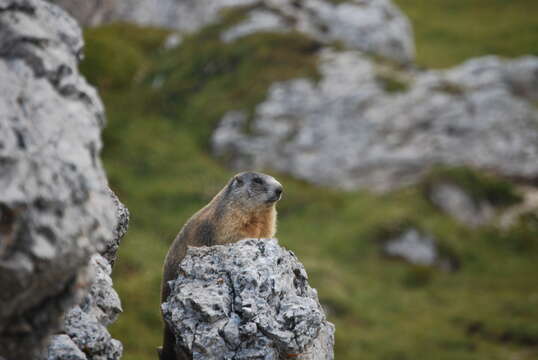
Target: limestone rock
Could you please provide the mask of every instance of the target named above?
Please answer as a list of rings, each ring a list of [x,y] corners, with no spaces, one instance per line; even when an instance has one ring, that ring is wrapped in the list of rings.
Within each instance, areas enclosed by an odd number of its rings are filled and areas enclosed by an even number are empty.
[[[333,359],[334,326],[327,322],[315,290],[308,285],[306,272],[293,253],[280,247],[275,239],[247,239],[231,245],[195,248],[189,248],[187,255],[180,265],[178,279],[169,282],[172,291],[167,301],[162,304],[163,316],[175,333],[177,344],[191,352],[194,359],[218,358],[223,359],[250,359],[254,358],[278,360],[282,356],[295,356],[300,359]]]
[[[394,236],[387,239],[382,239],[383,247],[382,249],[384,254],[390,257],[399,258],[413,265],[425,267],[436,267],[446,271],[455,271],[459,266],[459,260],[452,254],[446,254],[441,251],[437,242],[434,238],[416,229],[411,227]]]
[[[433,186],[430,190],[429,197],[433,204],[462,223],[471,226],[478,226],[486,224],[494,217],[495,213],[493,206],[486,201],[476,201],[470,196],[459,186],[448,183],[442,183]]]
[[[93,276],[88,267],[88,260],[98,252],[102,252],[118,240],[113,234],[118,224],[113,199],[109,193],[107,181],[99,156],[102,145],[100,137],[105,118],[102,104],[94,89],[86,83],[77,68],[83,43],[80,29],[75,21],[59,8],[41,0],[0,0],[0,289],[0,358],[23,360],[41,358],[50,335],[62,331],[63,315],[72,306],[84,298]],[[113,318],[118,306],[117,297],[112,296],[110,303],[97,296],[96,301],[103,312],[102,318]],[[51,358],[72,348],[63,336],[48,349]],[[107,282],[102,273],[98,278],[98,288]],[[72,350],[74,358],[81,357],[80,351]]]
[[[383,191],[414,183],[434,165],[467,165],[491,170],[502,175],[532,180],[538,176],[538,112],[531,102],[538,88],[537,72],[538,58],[530,56],[514,60],[502,60],[493,56],[474,59],[452,69],[441,71],[425,71],[385,68],[360,52],[324,50],[321,55],[321,80],[297,79],[272,85],[265,101],[258,105],[252,119],[240,110],[227,113],[214,133],[212,143],[215,154],[230,160],[233,168],[269,168],[286,173],[316,184],[345,189],[368,188]]]
[[[53,337],[48,349],[48,360],[87,360],[86,356],[77,346],[71,339],[68,335],[58,335]]]
[[[120,242],[123,237],[127,232],[129,221],[130,216],[129,211],[119,199],[113,191],[109,189],[109,193],[113,200],[115,206],[114,207],[116,211],[116,225],[115,227],[112,241],[107,243],[105,249],[100,252],[113,267],[116,258],[116,254],[120,244]],[[110,274],[110,271],[107,272]]]
[[[114,322],[119,314],[122,310],[121,303],[117,294],[112,286],[111,273],[111,266],[101,255],[95,254],[90,261],[90,265],[94,273],[93,279],[88,296],[80,305],[83,309],[92,314],[98,322],[106,326]]]
[[[248,14],[245,20],[231,27],[221,34],[222,41],[227,42],[231,42],[241,37],[249,35],[258,32],[278,32],[289,31],[290,27],[283,17],[267,9],[255,9]]]
[[[388,0],[349,1],[336,4],[330,1],[322,0],[297,1],[283,0],[267,0],[259,3],[263,10],[254,9],[248,15],[247,19],[228,30],[223,34],[223,38],[227,40],[259,31],[281,31],[285,29],[302,32],[313,38],[326,43],[339,42],[347,48],[360,50],[366,53],[373,54],[401,63],[410,63],[414,58],[414,45],[410,23],[404,14]]]
[[[111,337],[107,329],[89,314],[85,313],[80,307],[76,306],[68,312],[66,316],[65,329],[66,333],[72,340],[76,344],[79,349],[83,349],[88,359],[119,359],[122,352],[122,348],[121,343]]]
[[[109,246],[100,254],[93,254],[88,267],[90,285],[89,290],[83,297],[81,301],[67,312],[64,322],[63,334],[53,336],[46,355],[42,360],[78,360],[81,352],[85,356],[81,359],[96,360],[106,359],[111,360],[120,359],[123,350],[121,343],[111,337],[106,327],[115,321],[122,309],[120,300],[113,286],[111,277],[112,265],[104,256],[108,256],[115,260],[116,252]],[[118,244],[125,233],[127,229],[129,217],[128,211],[119,200],[112,191],[108,191],[116,206],[116,215],[117,224],[115,228],[113,244]]]
[[[427,266],[433,265],[437,259],[438,255],[434,240],[428,236],[422,236],[416,229],[410,229],[398,237],[390,240],[384,245],[384,250],[387,255],[401,257],[413,264]]]

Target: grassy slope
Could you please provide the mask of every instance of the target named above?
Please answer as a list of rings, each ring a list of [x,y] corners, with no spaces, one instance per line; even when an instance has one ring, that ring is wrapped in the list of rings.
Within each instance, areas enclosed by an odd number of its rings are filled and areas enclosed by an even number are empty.
[[[445,67],[455,65],[471,57],[481,56],[487,54],[496,54],[511,57],[527,54],[538,55],[538,1],[530,0],[393,0],[411,20],[414,27],[417,46],[417,60],[420,65],[431,67]]]
[[[491,228],[467,229],[441,214],[426,201],[420,188],[410,188],[385,196],[377,196],[364,192],[344,194],[311,186],[279,175],[286,188],[286,195],[280,205],[279,236],[282,244],[295,251],[307,267],[311,279],[337,328],[337,359],[414,359],[426,357],[440,359],[504,359],[514,357],[529,359],[538,357],[538,349],[528,344],[538,341],[538,291],[535,278],[535,265],[538,260],[537,227],[535,219],[504,234]],[[214,39],[219,27],[210,28],[195,37],[187,39],[179,49],[165,52],[159,48],[166,33],[158,30],[140,29],[129,26],[115,26],[87,31],[87,59],[82,68],[92,83],[98,86],[107,107],[109,122],[105,135],[104,160],[112,186],[132,212],[131,226],[120,250],[120,258],[114,272],[115,283],[122,299],[125,311],[111,332],[125,344],[125,359],[155,359],[154,347],[160,344],[159,289],[161,264],[168,246],[183,222],[218,190],[231,174],[207,154],[207,137],[214,122],[227,110],[240,107],[249,108],[262,98],[269,82],[297,76],[315,76],[315,43],[299,36],[256,35],[224,48]],[[380,257],[375,241],[379,234],[410,223],[439,238],[443,247],[461,258],[461,270],[453,274],[415,267]],[[442,51],[451,52],[455,46],[445,41]],[[430,65],[445,65],[432,59]],[[520,53],[530,52],[522,46]]]

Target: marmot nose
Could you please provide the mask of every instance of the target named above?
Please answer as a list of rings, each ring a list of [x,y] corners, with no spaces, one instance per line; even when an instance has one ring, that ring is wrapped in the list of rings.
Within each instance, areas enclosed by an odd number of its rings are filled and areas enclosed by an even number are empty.
[[[274,192],[275,192],[275,195],[277,199],[280,199],[282,192],[283,192],[282,187],[277,187]]]

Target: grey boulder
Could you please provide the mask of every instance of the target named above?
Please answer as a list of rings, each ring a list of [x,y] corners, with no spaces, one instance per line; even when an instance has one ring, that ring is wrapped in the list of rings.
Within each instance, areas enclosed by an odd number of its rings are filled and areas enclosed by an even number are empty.
[[[171,293],[167,301],[162,304],[163,317],[175,334],[177,344],[191,353],[194,359],[278,359],[282,356],[292,356],[299,359],[333,359],[334,326],[326,320],[325,315],[317,297],[317,292],[308,285],[306,270],[292,253],[280,247],[275,239],[247,239],[231,245],[195,248],[189,248],[187,255],[179,266],[177,279],[169,282]]]
[[[385,239],[381,239],[382,245],[382,253],[388,257],[400,259],[412,265],[420,267],[434,267],[449,272],[458,270],[460,263],[459,258],[451,251],[446,248],[442,249],[437,240],[431,236],[413,227],[409,227]]]
[[[414,183],[434,165],[467,165],[490,170],[506,176],[530,180],[538,178],[538,113],[533,105],[538,89],[538,57],[528,56],[513,60],[503,60],[493,56],[474,59],[449,70],[424,71],[396,68],[376,61],[360,52],[325,50],[320,55],[320,80],[298,79],[272,84],[265,101],[258,105],[252,117],[239,109],[226,114],[213,134],[212,142],[215,155],[228,159],[233,168],[271,168],[316,184],[348,190],[362,188],[384,191]]]
[[[0,358],[21,360],[41,358],[51,335],[63,332],[65,311],[87,298],[87,291],[94,292],[94,300],[101,312],[94,315],[106,324],[119,312],[119,300],[108,288],[107,260],[94,259],[89,266],[88,261],[99,252],[104,253],[117,242],[118,219],[99,155],[102,145],[100,137],[105,118],[102,104],[96,92],[79,73],[78,69],[83,43],[81,31],[76,22],[61,9],[44,1],[34,0],[0,0],[0,290]],[[62,336],[48,348],[51,358],[74,347]],[[74,358],[81,357],[80,351],[72,350]],[[108,289],[108,295],[96,289],[100,287]],[[93,270],[97,271],[97,282],[93,282]]]
[[[111,277],[112,264],[105,256],[115,259],[116,255],[109,245],[102,253],[93,255],[88,266],[88,276],[89,288],[78,304],[71,308],[65,316],[63,328],[59,334],[53,336],[47,352],[41,359],[46,360],[79,360],[81,352],[84,357],[81,359],[96,360],[116,360],[121,357],[123,349],[122,344],[117,340],[112,338],[106,327],[114,322],[122,311],[121,303],[118,295],[114,289]],[[113,244],[118,244],[127,229],[129,217],[128,211],[114,194],[110,192],[116,206],[116,216],[117,222]]]
[[[47,357],[50,360],[87,360],[86,356],[77,346],[71,339],[68,335],[58,335],[54,337],[49,345]]]
[[[428,196],[432,203],[442,210],[462,223],[473,227],[487,224],[495,215],[495,209],[490,203],[484,200],[480,201],[474,199],[459,186],[447,182],[434,185],[430,190]]]

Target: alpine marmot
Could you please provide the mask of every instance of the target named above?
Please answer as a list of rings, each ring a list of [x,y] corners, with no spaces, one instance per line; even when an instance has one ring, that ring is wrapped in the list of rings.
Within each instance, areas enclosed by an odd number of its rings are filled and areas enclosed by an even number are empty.
[[[270,238],[274,236],[276,231],[276,213],[275,204],[281,197],[283,188],[281,184],[271,176],[255,172],[244,172],[235,175],[219,193],[204,207],[192,216],[183,227],[173,242],[167,253],[163,269],[163,277],[161,287],[161,303],[166,301],[170,291],[168,282],[176,278],[179,264],[185,256],[188,246],[209,246],[233,243],[246,238]],[[163,345],[159,352],[161,360],[185,360],[193,358],[184,351],[176,354],[174,336],[165,321]]]

